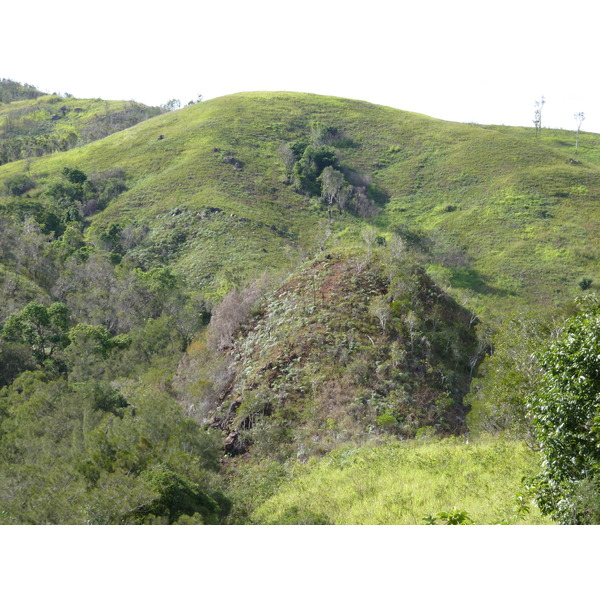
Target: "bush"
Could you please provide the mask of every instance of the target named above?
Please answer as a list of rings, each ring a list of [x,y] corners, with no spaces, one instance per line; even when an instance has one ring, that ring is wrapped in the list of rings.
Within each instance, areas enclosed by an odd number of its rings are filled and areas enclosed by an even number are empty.
[[[539,391],[533,395],[530,410],[537,439],[544,457],[544,467],[541,473],[534,478],[533,484],[542,513],[556,517],[560,522],[569,524],[588,523],[590,518],[597,519],[598,510],[588,511],[583,500],[587,494],[580,494],[589,482],[597,482],[600,471],[600,302],[595,297],[579,303],[583,306],[581,312],[568,320],[560,338],[541,355],[542,379]]]
[[[35,187],[35,181],[30,177],[24,174],[20,174],[9,178],[5,181],[4,188],[5,194],[15,197],[19,197]]]

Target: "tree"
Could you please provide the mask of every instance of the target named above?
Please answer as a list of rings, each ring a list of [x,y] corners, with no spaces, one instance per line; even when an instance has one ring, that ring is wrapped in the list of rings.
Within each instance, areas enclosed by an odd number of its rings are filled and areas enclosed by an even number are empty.
[[[199,103],[203,101],[203,96],[202,94],[198,94],[196,99],[188,102],[188,106],[193,105],[197,103]]]
[[[15,197],[19,197],[24,195],[28,191],[35,187],[35,181],[24,173],[7,178],[4,184],[4,192],[9,195]]]
[[[576,141],[575,152],[577,155],[578,147],[578,140],[582,124],[585,119],[585,115],[584,112],[579,112],[574,114],[574,117],[576,121],[577,126],[576,135]]]
[[[79,185],[83,185],[88,179],[86,174],[82,171],[76,168],[65,167],[62,171],[62,175],[64,176],[66,180],[73,184]]]
[[[125,333],[113,337],[103,325],[94,326],[79,323],[69,330],[68,335],[70,343],[65,352],[65,358],[69,371],[69,379],[73,381],[98,380],[106,369],[104,361],[114,349],[127,349],[131,343],[131,337]]]
[[[370,301],[368,309],[370,314],[378,319],[382,330],[382,334],[385,334],[387,323],[391,316],[390,302],[385,296],[376,296]]]
[[[294,169],[295,183],[296,187],[299,191],[303,191],[311,195],[318,196],[321,191],[321,186],[318,179],[326,167],[333,167],[337,166],[337,157],[333,148],[326,146],[318,146],[308,145],[303,151],[302,156],[296,163]],[[292,151],[296,152],[296,146],[290,145]]]
[[[333,205],[343,202],[345,187],[345,179],[343,174],[339,171],[328,165],[323,171],[320,177],[321,187],[321,196],[328,206],[329,221],[331,224],[333,216],[332,215]]]
[[[41,365],[52,358],[56,350],[65,348],[69,343],[69,339],[67,333],[69,325],[69,309],[64,303],[56,302],[47,308],[38,302],[34,301],[28,304],[21,312],[11,314],[3,326],[2,335],[6,341],[27,344],[31,349],[35,360]]]
[[[536,130],[536,137],[538,137],[540,133],[542,125],[542,109],[545,103],[545,99],[543,95],[540,100],[535,102],[535,107],[533,123],[534,123]]]
[[[535,432],[544,459],[542,472],[534,478],[533,485],[541,511],[558,519],[561,523],[574,524],[589,522],[586,516],[592,503],[596,509],[600,506],[600,494],[596,493],[582,503],[582,490],[589,490],[591,484],[597,487],[600,473],[600,302],[596,296],[578,300],[582,310],[567,321],[561,336],[542,353],[540,362],[543,374],[539,390],[532,395],[529,406]]]
[[[166,111],[174,111],[180,108],[181,106],[181,101],[178,99],[170,99],[162,106],[160,107]]]

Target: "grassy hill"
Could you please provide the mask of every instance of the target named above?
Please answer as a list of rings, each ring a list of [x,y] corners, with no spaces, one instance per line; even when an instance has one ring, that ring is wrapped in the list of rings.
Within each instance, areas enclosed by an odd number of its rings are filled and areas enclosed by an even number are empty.
[[[598,280],[598,254],[600,173],[594,151],[599,136],[583,134],[575,162],[570,132],[545,132],[536,140],[533,131],[451,123],[364,102],[305,94],[256,92],[223,97],[160,116],[92,144],[29,162],[1,166],[0,181],[27,169],[39,186],[28,194],[35,197],[62,168],[75,166],[89,173],[121,168],[126,172],[128,190],[92,219],[89,236],[98,235],[112,224],[137,233],[138,244],[125,253],[145,268],[158,264],[173,264],[197,284],[222,293],[233,281],[266,267],[279,266],[316,248],[329,225],[325,209],[290,185],[280,155],[281,144],[299,141],[314,142],[324,131],[335,130],[329,141],[348,180],[366,183],[367,194],[379,213],[371,220],[383,235],[395,231],[421,251],[431,273],[445,286],[479,299],[476,303],[503,312],[526,301],[553,305],[574,295],[582,276]],[[355,238],[363,220],[347,213],[334,216],[332,241],[346,242]]]
[[[119,101],[107,101],[99,99],[78,99],[71,96],[62,96],[42,92],[31,86],[24,86],[10,80],[0,80],[0,165],[17,160],[33,158],[52,153],[65,151],[77,146],[99,139],[136,124],[162,112],[157,108],[152,108],[135,102]]]
[[[79,145],[85,130],[83,101],[63,105],[43,96],[2,104],[8,122],[36,128],[34,115],[52,124],[52,135],[77,134],[77,147],[0,165],[0,261],[1,321],[11,321],[0,339],[1,375],[0,418],[11,436],[0,437],[0,450],[10,479],[8,521],[69,522],[70,505],[65,496],[58,516],[45,504],[45,490],[55,476],[43,467],[60,455],[59,471],[69,478],[85,521],[90,497],[100,508],[98,522],[173,522],[188,518],[211,522],[225,518],[228,503],[220,500],[223,481],[213,473],[219,456],[232,502],[231,521],[270,522],[271,506],[258,507],[282,483],[277,522],[378,522],[392,500],[383,493],[380,508],[328,512],[318,502],[304,514],[294,485],[324,498],[318,483],[322,470],[336,464],[336,447],[408,438],[461,435],[466,431],[464,397],[490,342],[480,331],[525,307],[556,314],[573,299],[584,276],[596,289],[599,273],[600,136],[583,133],[575,156],[573,133],[553,131],[458,124],[357,101],[306,94],[255,92],[219,98],[160,115],[96,141]],[[394,512],[394,522],[414,522],[455,505],[485,522],[508,518],[518,481],[504,477],[515,456],[524,456],[518,478],[535,468],[533,457],[516,444],[469,453],[457,446],[448,457],[434,442],[427,460],[416,449],[410,479],[424,478],[420,461],[467,471],[477,483],[473,491],[464,483],[460,504],[430,477],[443,506],[419,502],[407,513]],[[360,483],[362,490],[388,485],[382,473],[405,455],[396,447],[359,455],[382,474],[379,482]],[[510,490],[491,512],[479,510],[491,486]],[[102,482],[126,494],[127,502],[113,515]],[[516,354],[509,343],[496,361],[512,376]],[[472,461],[487,456],[495,484],[474,469]],[[102,107],[89,100],[89,123],[101,123]],[[71,430],[84,432],[77,440],[60,424],[68,412]],[[205,444],[212,459],[204,463],[193,453]],[[395,490],[399,504],[413,494],[410,487]],[[38,453],[19,440],[41,437]],[[36,422],[48,412],[48,425],[39,436]],[[503,336],[519,344],[519,325]],[[134,512],[138,495],[145,498],[143,515]],[[294,465],[308,461],[312,470],[301,474]],[[165,447],[171,447],[167,469],[161,462]],[[342,469],[352,482],[365,474]],[[53,323],[49,310],[69,316]],[[27,496],[29,507],[21,514],[20,497]],[[146,423],[139,410],[150,399]],[[170,410],[170,422],[156,426]]]

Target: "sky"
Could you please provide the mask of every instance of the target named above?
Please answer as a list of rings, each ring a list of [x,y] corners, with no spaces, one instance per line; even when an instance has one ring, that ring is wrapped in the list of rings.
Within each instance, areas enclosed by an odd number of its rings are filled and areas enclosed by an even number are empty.
[[[236,92],[262,90],[307,92],[365,100],[446,120],[487,124],[533,126],[535,102],[543,96],[542,127],[576,129],[574,113],[585,112],[582,130],[600,132],[600,80],[597,75],[598,51],[594,4],[589,0],[565,2],[465,0],[385,0],[304,0],[300,2],[256,0],[142,2],[138,0],[106,0],[94,3],[70,0],[5,2],[0,13],[0,77],[31,84],[45,91],[67,93],[80,97],[134,100],[156,106],[178,97],[184,105],[202,93],[204,100]]]

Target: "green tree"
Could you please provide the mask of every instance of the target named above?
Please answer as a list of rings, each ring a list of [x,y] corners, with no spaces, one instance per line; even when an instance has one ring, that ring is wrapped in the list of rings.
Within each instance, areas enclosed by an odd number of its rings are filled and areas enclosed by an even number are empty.
[[[66,347],[70,342],[67,334],[69,326],[69,309],[64,303],[56,302],[47,308],[38,302],[33,300],[21,312],[11,314],[3,326],[2,335],[6,341],[27,344],[31,349],[35,359],[41,365],[52,359],[55,352]]]
[[[64,178],[71,183],[78,185],[83,185],[87,180],[87,175],[82,171],[76,168],[65,167],[62,171]]]
[[[25,174],[20,174],[7,178],[4,184],[4,192],[10,196],[19,197],[35,187],[35,182],[32,178]]]
[[[470,432],[477,434],[484,432],[505,434],[532,442],[533,436],[531,424],[527,409],[527,397],[539,387],[541,373],[537,351],[548,343],[556,332],[550,319],[536,312],[515,315],[506,320],[494,334],[489,356],[485,358],[472,385],[467,400],[472,406],[467,419]]]
[[[540,389],[531,396],[530,411],[537,439],[544,457],[543,470],[534,480],[534,486],[541,511],[558,519],[562,523],[586,523],[586,507],[581,507],[581,492],[584,487],[589,491],[590,482],[597,484],[600,471],[600,301],[593,297],[579,301],[582,311],[567,321],[561,336],[542,353],[540,362],[543,373]],[[600,503],[600,496],[596,493],[589,502]]]
[[[130,335],[122,334],[113,337],[103,325],[94,326],[80,323],[70,329],[68,335],[70,343],[65,352],[65,357],[69,370],[69,379],[73,381],[83,381],[93,379],[98,380],[106,370],[105,360],[114,349],[127,349],[131,343]]]
[[[321,174],[326,167],[333,167],[337,166],[337,157],[333,148],[326,146],[319,146],[309,145],[304,150],[301,158],[296,163],[294,168],[295,182],[296,188],[311,195],[318,196],[321,192],[321,185],[318,179]]]
[[[324,169],[318,179],[321,184],[321,197],[327,203],[330,224],[333,218],[332,212],[333,206],[337,204],[341,211],[349,195],[344,176],[341,172],[328,165]]]

